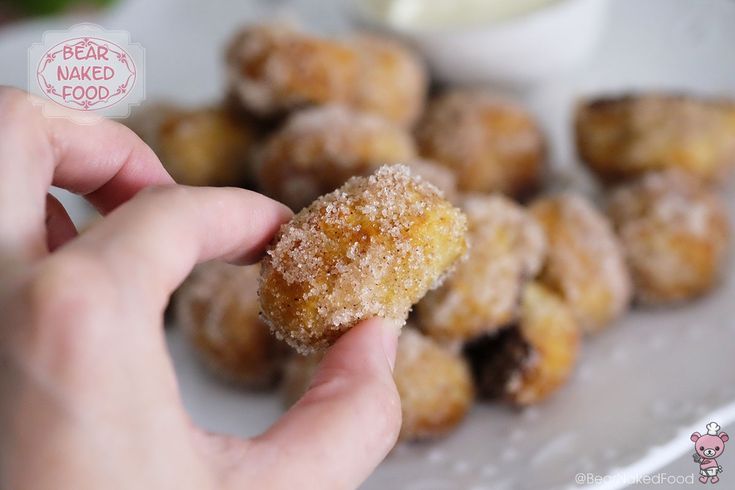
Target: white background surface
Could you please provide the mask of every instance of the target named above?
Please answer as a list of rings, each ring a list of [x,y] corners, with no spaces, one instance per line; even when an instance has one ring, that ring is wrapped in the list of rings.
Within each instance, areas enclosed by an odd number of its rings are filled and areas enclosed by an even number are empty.
[[[690,456],[693,446],[688,437],[693,430],[703,431],[710,418],[735,433],[735,406],[735,322],[733,304],[735,297],[735,274],[731,260],[727,281],[713,295],[685,307],[633,312],[620,324],[585,342],[582,362],[572,382],[547,404],[520,412],[496,405],[477,405],[464,425],[444,442],[399,447],[364,486],[369,489],[388,488],[438,490],[459,488],[544,489],[574,487],[574,474],[587,471],[599,474],[666,471],[670,474],[687,475],[698,471]],[[575,161],[569,138],[569,114],[574,99],[580,94],[646,88],[661,88],[735,96],[735,3],[731,0],[615,0],[596,55],[568,76],[519,96],[538,115],[552,142],[552,165],[573,172]],[[185,103],[199,103],[217,99],[222,90],[221,47],[235,28],[243,22],[268,13],[278,2],[171,0],[157,1],[134,0],[124,2],[100,18],[92,19],[107,28],[128,30],[147,50],[146,82],[149,99],[166,98]],[[208,428],[243,435],[257,434],[278,416],[281,406],[274,395],[249,395],[218,384],[199,369],[176,331],[170,334],[171,351],[179,374],[184,401],[196,421]],[[65,19],[14,25],[0,29],[0,83],[25,87],[27,46],[39,40],[44,29],[67,27],[76,21]],[[344,8],[335,0],[300,0],[296,10],[308,25],[331,31],[345,28]],[[718,488],[735,488],[735,439],[719,460],[725,469]],[[735,206],[732,194],[728,199],[732,210]]]

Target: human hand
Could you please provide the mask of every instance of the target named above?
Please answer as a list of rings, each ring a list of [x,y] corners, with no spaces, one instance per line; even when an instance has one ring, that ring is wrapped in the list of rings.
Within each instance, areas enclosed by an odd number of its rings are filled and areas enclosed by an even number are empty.
[[[161,317],[169,296],[196,263],[216,258],[246,263],[256,261],[280,224],[291,216],[285,207],[261,195],[241,189],[190,188],[175,185],[150,149],[125,127],[109,121],[81,127],[63,119],[46,119],[23,91],[0,87],[0,489],[108,489],[353,488],[361,483],[394,445],[400,425],[400,404],[391,373],[397,333],[377,320],[366,321],[343,336],[325,357],[311,390],[266,433],[249,440],[206,433],[192,424],[181,404],[175,376],[166,349]],[[61,204],[47,193],[52,183],[84,196],[106,217],[79,236]]]

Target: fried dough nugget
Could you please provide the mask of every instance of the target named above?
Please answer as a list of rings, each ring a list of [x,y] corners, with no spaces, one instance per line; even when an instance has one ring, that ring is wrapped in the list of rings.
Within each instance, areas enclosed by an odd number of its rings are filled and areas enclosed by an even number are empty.
[[[401,401],[403,421],[399,439],[405,441],[429,439],[445,435],[459,425],[470,409],[474,398],[474,388],[471,373],[465,360],[459,355],[433,341],[408,325],[401,334],[398,341],[395,369],[393,374]],[[284,399],[287,406],[293,405],[307,390],[322,358],[321,353],[308,356],[295,356],[287,362],[282,386]]]
[[[609,212],[623,245],[634,282],[636,299],[642,303],[653,304],[669,303],[691,299],[703,294],[716,284],[726,258],[730,235],[728,219],[725,206],[718,196],[694,178],[680,171],[670,171],[649,173],[637,181],[622,186],[613,192],[609,204]]]
[[[406,327],[399,338],[394,377],[401,401],[403,421],[399,438],[403,440],[420,440],[442,436],[454,429],[465,417],[471,407],[474,397],[474,388],[470,371],[466,361],[459,355],[433,341],[416,330]]]
[[[608,182],[613,182],[638,176],[648,171],[678,168],[687,172],[706,182],[716,182],[729,173],[735,165],[735,103],[726,101],[701,99],[693,97],[658,94],[643,94],[618,97],[598,98],[580,103],[577,108],[575,122],[577,148],[582,159],[599,177]]]
[[[307,109],[294,113],[280,130],[270,137],[260,155],[257,172],[259,185],[267,195],[284,203],[295,210],[299,210],[323,194],[333,191],[353,176],[370,174],[383,164],[410,161],[416,158],[416,149],[411,136],[403,129],[381,118],[368,114],[356,112],[344,106],[332,105]]]
[[[538,282],[531,282],[523,289],[519,322],[491,335],[485,336],[465,345],[464,352],[471,366],[479,396],[487,399],[500,398],[513,404],[522,406],[539,403],[558,390],[569,378],[577,362],[580,343],[580,332],[572,311],[560,297]]]
[[[277,337],[303,353],[327,348],[343,333],[360,321],[372,317],[380,317],[403,324],[411,307],[430,289],[439,285],[443,277],[466,251],[466,217],[443,198],[434,186],[412,176],[405,165],[384,166],[370,177],[354,177],[339,189],[322,197],[300,212],[280,230],[263,263],[259,292],[263,317]]]
[[[167,105],[154,105],[138,114],[130,124],[131,128],[154,150],[167,170],[177,183],[196,186],[236,186],[244,184],[251,175],[251,157],[256,141],[255,128],[247,121],[237,117],[224,108],[214,107],[186,110]]]
[[[542,266],[546,250],[546,238],[539,224],[520,206],[501,195],[470,195],[461,199],[459,204],[468,217],[468,241],[470,249],[467,260],[461,263],[441,287],[428,293],[417,306],[418,320],[423,331],[439,341],[466,341],[485,333],[491,332],[515,320],[522,287],[527,279],[535,276]]]
[[[524,196],[537,188],[543,173],[545,149],[544,139],[533,118],[524,110],[517,105],[484,92],[455,90],[442,95],[430,102],[426,113],[419,123],[416,132],[419,151],[423,157],[434,160],[452,169],[457,174],[459,190],[467,192],[500,192],[514,196]]]
[[[199,357],[215,374],[228,381],[251,388],[265,388],[273,386],[279,375],[289,348],[270,334],[268,327],[259,318],[259,307],[257,292],[260,265],[242,267],[216,262],[212,262],[198,266],[176,294],[175,303],[176,318]]]
[[[265,117],[276,116],[300,107],[330,103],[349,103],[353,100],[360,73],[359,55],[352,47],[334,40],[318,38],[284,25],[252,25],[237,33],[231,41],[226,52],[230,92],[238,96],[241,104],[254,114]]]
[[[602,329],[624,313],[629,305],[632,287],[621,246],[606,216],[597,210],[593,204],[581,196],[568,193],[537,199],[530,207],[530,212],[538,221],[545,231],[548,243],[547,259],[540,277],[541,282],[557,292],[568,302],[584,331],[591,332]]]
[[[406,164],[410,169],[412,173],[422,178],[436,187],[442,192],[444,197],[451,202],[456,202],[459,198],[456,175],[450,170],[444,166],[440,165],[433,161],[424,159],[416,159],[411,161],[407,161]]]
[[[394,40],[374,36],[362,35],[351,40],[351,44],[359,54],[360,74],[355,100],[352,105],[359,110],[374,113],[405,127],[413,126],[424,109],[428,83],[426,68],[422,62],[414,53]]]
[[[319,366],[324,356],[324,352],[317,352],[306,355],[294,355],[287,360],[284,367],[280,390],[281,397],[286,408],[293,406],[306,392],[310,386],[315,376]]]
[[[157,145],[158,135],[161,126],[165,121],[183,113],[184,109],[168,101],[155,101],[132,107],[129,117],[122,122],[133,131],[145,142],[155,150]]]

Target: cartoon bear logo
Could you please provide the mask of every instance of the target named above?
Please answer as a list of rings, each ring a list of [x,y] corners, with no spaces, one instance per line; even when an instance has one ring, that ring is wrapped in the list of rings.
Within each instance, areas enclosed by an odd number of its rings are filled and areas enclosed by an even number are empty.
[[[720,432],[720,426],[713,421],[706,425],[707,431],[703,436],[699,432],[695,432],[689,437],[695,444],[695,452],[693,456],[694,461],[699,464],[700,470],[700,476],[699,481],[705,485],[709,480],[713,484],[718,483],[719,479],[717,475],[723,471],[722,466],[718,464],[717,459],[724,451],[725,443],[729,440],[729,436],[724,432]]]

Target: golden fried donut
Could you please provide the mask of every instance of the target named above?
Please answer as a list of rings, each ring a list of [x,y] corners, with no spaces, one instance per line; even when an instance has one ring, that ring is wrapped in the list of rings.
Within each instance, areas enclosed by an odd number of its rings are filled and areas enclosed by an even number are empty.
[[[417,129],[417,140],[420,154],[452,169],[457,174],[459,190],[469,192],[500,192],[515,196],[524,195],[537,188],[543,172],[544,140],[533,118],[523,109],[512,103],[483,92],[456,90],[442,95],[430,102],[426,113],[419,123]]]
[[[131,127],[156,153],[166,169],[178,184],[200,186],[234,186],[243,185],[250,175],[250,162],[255,140],[255,130],[249,122],[235,116],[224,108],[214,107],[186,110],[167,105],[152,105],[149,109],[145,109],[130,122]]]
[[[290,357],[286,362],[284,366],[280,389],[281,396],[285,407],[289,408],[295,404],[306,392],[310,386],[324,354],[323,352],[318,352],[305,355],[295,355]]]
[[[500,195],[470,195],[461,199],[459,204],[468,217],[468,241],[470,249],[467,260],[461,263],[441,287],[428,293],[417,306],[418,321],[425,333],[440,341],[465,341],[499,328],[516,319],[521,288],[527,278],[535,276],[543,264],[546,248],[544,232],[535,220],[520,206]]]
[[[257,295],[257,288],[260,269],[258,265],[242,267],[216,262],[212,262],[198,266],[177,293],[175,299],[176,318],[197,354],[212,371],[224,379],[253,388],[265,388],[273,385],[279,374],[288,348],[272,336],[268,328],[259,318],[259,305]]]
[[[540,402],[556,391],[567,381],[577,361],[580,341],[580,332],[572,312],[561,298],[538,282],[531,282],[523,289],[519,322],[493,334],[485,336],[465,345],[464,352],[470,363],[479,395],[484,398],[501,398],[517,405],[528,405]]]
[[[394,377],[401,401],[403,421],[400,434],[400,440],[413,440],[430,438],[444,435],[456,427],[464,418],[471,407],[474,397],[474,390],[471,373],[465,360],[460,356],[441,346],[412,328],[405,328],[399,339],[394,372]]]
[[[636,96],[598,98],[580,103],[577,108],[575,122],[577,148],[581,157],[593,171],[606,181],[616,181],[638,176],[648,171],[678,168],[708,182],[715,182],[730,172],[735,162],[735,104],[731,102],[701,99],[693,97],[658,94],[644,94]]]
[[[423,112],[428,83],[426,70],[422,62],[416,55],[394,40],[373,36],[363,35],[351,40],[351,44],[358,52],[360,64],[360,74],[355,99],[352,104],[356,109],[377,114],[398,124],[408,127],[412,126]]]
[[[455,202],[459,199],[456,175],[449,169],[433,161],[424,159],[414,159],[416,160],[406,161],[405,165],[409,167],[412,173],[422,178],[436,187],[442,192],[444,197],[451,202]]]
[[[287,224],[282,227],[264,259],[259,292],[263,317],[276,335],[303,353],[326,348],[342,334],[361,320],[376,316],[403,324],[411,307],[430,289],[437,286],[441,279],[466,250],[466,217],[443,198],[434,186],[412,176],[405,165],[384,166],[370,177],[353,177],[341,188],[322,197],[300,212]]]
[[[704,293],[714,286],[723,268],[729,243],[729,224],[724,203],[696,179],[680,171],[669,170],[665,172],[651,173],[634,182],[622,186],[613,192],[609,205],[609,212],[624,248],[634,282],[636,298],[643,303],[667,303],[691,299]]]
[[[338,103],[349,103],[354,99],[356,87],[359,81],[360,63],[358,54],[352,47],[334,40],[318,38],[284,25],[254,25],[246,28],[234,36],[227,49],[226,58],[228,69],[229,90],[238,97],[241,104],[251,112],[260,116],[274,116],[303,106],[333,102]]]
[[[185,111],[181,108],[170,102],[164,101],[157,101],[153,102],[148,102],[139,106],[132,107],[129,117],[123,121],[125,125],[135,132],[140,138],[155,150],[157,145],[159,131],[161,126],[166,120],[171,119],[180,115]]]
[[[403,421],[399,438],[404,441],[432,438],[444,435],[456,427],[464,418],[471,407],[474,397],[474,390],[471,373],[465,360],[460,356],[434,342],[413,328],[405,327],[399,338],[394,373],[394,377],[401,401]],[[282,389],[286,405],[291,406],[305,393],[314,376],[322,355],[314,354],[307,356],[295,356],[288,361],[285,370]]]
[[[377,116],[356,112],[343,106],[333,105],[307,109],[294,113],[280,130],[271,136],[262,150],[258,164],[258,182],[265,194],[288,205],[295,210],[299,210],[321,195],[334,190],[354,175],[368,175],[384,164],[409,161],[415,158],[416,152],[413,140],[405,130]]]
[[[582,328],[589,332],[601,329],[624,313],[628,308],[632,287],[621,247],[606,216],[598,211],[591,202],[579,195],[567,193],[538,199],[530,206],[530,212],[538,221],[545,231],[549,245],[547,259],[540,277],[541,282],[559,293],[569,304]]]

